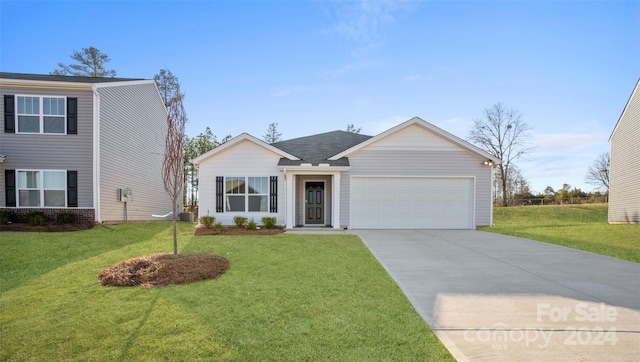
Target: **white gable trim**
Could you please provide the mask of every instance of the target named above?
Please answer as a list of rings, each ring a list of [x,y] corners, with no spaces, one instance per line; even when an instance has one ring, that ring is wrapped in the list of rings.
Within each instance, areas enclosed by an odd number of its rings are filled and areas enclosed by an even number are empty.
[[[494,156],[483,150],[443,130],[430,123],[425,121],[418,117],[414,117],[409,120],[400,124],[365,141],[329,158],[329,160],[336,160],[343,157],[347,157],[353,153],[376,142],[400,131],[401,130],[413,125],[417,125],[432,132],[450,142],[478,156],[479,158],[492,160],[494,164],[499,164],[502,162]]]
[[[241,135],[237,136],[217,147],[195,158],[191,161],[194,165],[198,165],[207,159],[216,155],[217,154],[235,146],[236,145],[244,141],[248,141],[253,143],[270,151],[290,160],[300,160],[297,157],[285,152],[254,137],[246,133],[242,133]]]

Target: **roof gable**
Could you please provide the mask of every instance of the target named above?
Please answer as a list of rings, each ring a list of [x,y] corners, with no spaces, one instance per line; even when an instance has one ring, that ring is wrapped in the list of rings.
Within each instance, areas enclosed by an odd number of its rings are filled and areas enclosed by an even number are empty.
[[[638,79],[634,88],[615,126],[609,138],[610,144],[614,135],[625,118],[627,119],[626,115],[628,110],[637,102],[640,102],[640,99],[637,98],[640,97],[640,79]]]
[[[193,164],[198,165],[207,159],[232,148],[237,145],[245,141],[253,143],[286,159],[295,160],[299,160],[299,158],[273,146],[250,135],[246,133],[242,133],[241,135],[237,136],[213,149],[195,158],[191,161]]]
[[[303,162],[317,165],[321,163],[328,163],[332,166],[348,166],[348,159],[341,160],[337,159],[329,161],[329,157],[363,142],[371,138],[370,136],[340,130],[309,136],[273,143],[272,146],[276,147],[288,153],[295,155]],[[278,165],[299,165],[301,162],[289,162],[292,160],[283,159]]]
[[[420,148],[428,150],[451,150],[457,147],[465,150],[483,159],[491,159],[496,165],[501,162],[492,155],[472,144],[453,135],[418,117],[413,118],[363,142],[352,147],[329,158],[331,160],[347,157],[352,154],[366,147],[374,149],[384,149],[388,150],[393,149],[415,149],[416,145]],[[416,138],[416,142],[408,143],[405,141],[407,136],[411,138]],[[424,142],[425,139],[430,142]]]

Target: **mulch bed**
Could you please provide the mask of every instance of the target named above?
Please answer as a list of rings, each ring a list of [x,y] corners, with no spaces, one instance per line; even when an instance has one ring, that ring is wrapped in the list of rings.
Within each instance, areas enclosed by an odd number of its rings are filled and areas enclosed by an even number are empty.
[[[34,226],[28,223],[22,223],[0,224],[0,231],[7,231],[30,232],[65,232],[85,230],[93,228],[95,224],[94,222],[88,222],[66,223],[65,224],[59,223],[50,222],[40,226]]]
[[[271,235],[283,233],[285,230],[281,227],[271,228],[273,229],[262,228],[254,230],[247,230],[247,229],[234,226],[226,226],[221,229],[212,228],[207,228],[203,226],[199,226],[195,228],[195,229],[193,234],[198,236],[201,235]]]
[[[171,254],[152,254],[123,261],[99,272],[97,278],[101,285],[108,286],[138,286],[149,288],[190,283],[199,281],[219,278],[229,267],[229,261],[225,257],[213,254],[203,253],[179,254],[175,256]]]

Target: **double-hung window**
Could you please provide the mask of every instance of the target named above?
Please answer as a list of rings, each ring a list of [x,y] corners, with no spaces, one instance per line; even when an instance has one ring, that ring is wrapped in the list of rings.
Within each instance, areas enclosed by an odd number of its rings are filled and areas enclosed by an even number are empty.
[[[226,209],[227,212],[267,212],[269,209],[268,205],[269,195],[269,177],[225,177]]]
[[[67,189],[66,180],[67,180],[66,171],[62,170],[17,170],[17,177],[18,201],[18,207],[66,207],[67,194],[66,196]]]
[[[66,132],[66,97],[28,96],[18,95],[16,96],[17,133],[32,133],[63,134]]]

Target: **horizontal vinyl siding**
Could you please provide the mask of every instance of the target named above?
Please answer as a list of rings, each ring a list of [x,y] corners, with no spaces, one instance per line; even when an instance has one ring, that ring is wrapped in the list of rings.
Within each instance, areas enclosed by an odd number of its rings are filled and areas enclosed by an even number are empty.
[[[0,112],[4,113],[4,95],[64,96],[78,98],[78,134],[72,135],[28,134],[4,133],[4,116],[0,121],[0,153],[6,156],[5,162],[0,164],[0,170],[2,174],[0,178],[0,206],[6,206],[4,187],[4,169],[29,169],[44,170],[49,169],[78,171],[78,207],[85,208],[93,207],[93,95],[91,91],[75,90],[61,90],[57,89],[9,87],[3,86],[0,89]]]
[[[609,222],[618,223],[634,222],[640,224],[640,84],[635,90],[611,138],[609,213],[608,217]]]
[[[97,88],[100,98],[100,161],[100,209],[102,221],[124,221],[124,204],[117,201],[117,189],[129,187],[133,190],[132,198],[127,203],[127,220],[159,220],[151,214],[165,214],[172,210],[172,203],[164,188],[162,176],[162,165],[164,157],[164,148],[167,125],[167,112],[153,83],[122,85]],[[182,197],[178,197],[179,211],[181,211]]]
[[[342,180],[349,180],[349,176],[425,176],[436,177],[459,176],[475,176],[475,226],[490,225],[491,221],[491,169],[485,166],[479,158],[465,151],[439,151],[381,150],[369,150],[365,149],[349,157],[351,166],[350,174],[345,176]],[[348,199],[349,186],[343,182],[342,189]],[[342,205],[348,204],[348,200],[343,200]]]
[[[285,225],[285,182],[283,174],[276,169],[280,156],[265,149],[249,141],[244,141],[210,158],[208,158],[199,165],[199,216],[210,215],[216,217],[216,222],[220,222],[225,225],[233,225],[233,216],[240,215],[253,219],[257,224],[261,224],[262,217],[276,217],[279,225]],[[216,213],[216,176],[233,177],[245,177],[250,176],[259,177],[278,176],[278,213],[260,212],[247,212],[243,213],[233,212]]]

